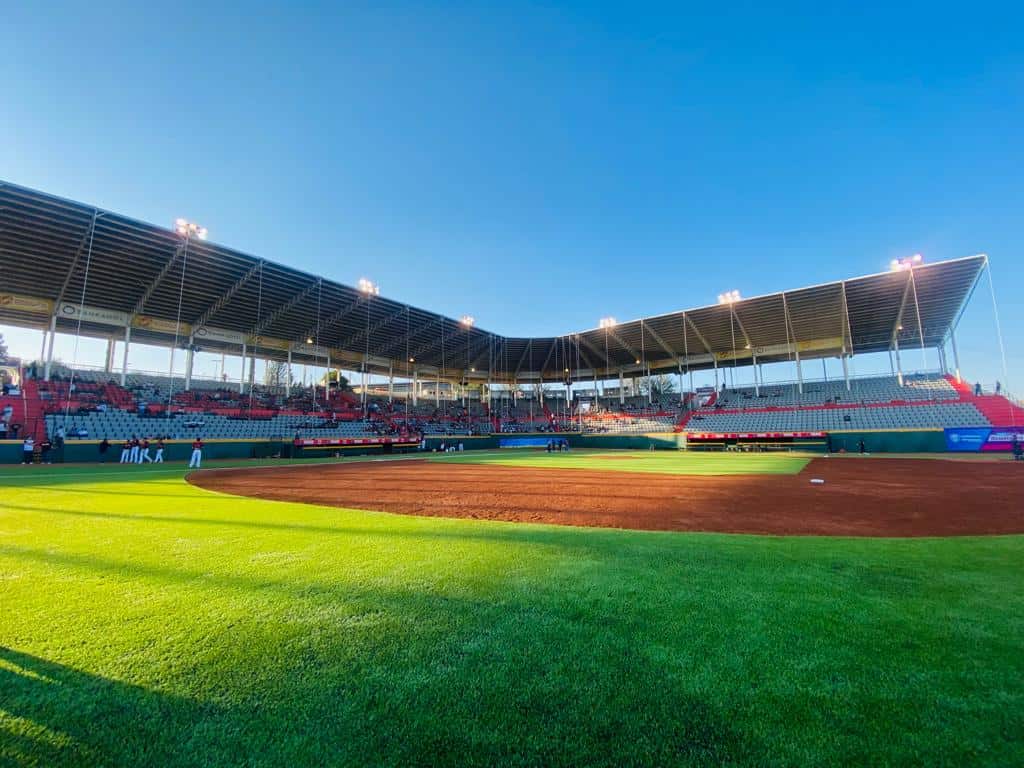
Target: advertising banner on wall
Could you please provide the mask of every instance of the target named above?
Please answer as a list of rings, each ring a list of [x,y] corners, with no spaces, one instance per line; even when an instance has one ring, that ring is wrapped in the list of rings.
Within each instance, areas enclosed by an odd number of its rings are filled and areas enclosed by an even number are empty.
[[[1018,442],[1024,444],[1024,426],[1010,427],[949,428],[945,432],[947,450],[954,452],[1009,452],[1012,448],[1015,437]]]

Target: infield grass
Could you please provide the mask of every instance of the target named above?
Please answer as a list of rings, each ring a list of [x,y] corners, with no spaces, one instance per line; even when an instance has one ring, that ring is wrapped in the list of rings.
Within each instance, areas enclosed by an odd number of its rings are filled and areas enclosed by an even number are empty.
[[[898,540],[648,533],[396,516],[224,496],[187,485],[182,467],[150,468],[10,468],[0,473],[0,765],[289,766],[318,765],[1021,765],[1024,758],[1024,537]]]
[[[501,451],[430,454],[432,460],[458,463],[491,464],[508,466],[660,473],[682,475],[791,474],[796,474],[806,466],[811,457],[784,453],[742,454],[688,452],[678,451],[596,451],[578,450],[549,454],[542,450],[526,449],[506,449]]]

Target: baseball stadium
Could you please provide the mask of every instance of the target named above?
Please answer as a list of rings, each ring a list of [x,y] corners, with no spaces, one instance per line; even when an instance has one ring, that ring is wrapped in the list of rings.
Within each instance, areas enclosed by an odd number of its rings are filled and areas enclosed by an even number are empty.
[[[4,432],[0,450],[0,765],[641,765],[1020,764],[1024,751],[1024,581],[1024,406],[1001,386],[983,387],[959,366],[959,322],[967,306],[988,296],[989,258],[983,254],[936,262],[911,255],[883,271],[749,298],[730,290],[708,305],[544,337],[512,337],[386,296],[366,277],[344,284],[210,242],[203,227],[181,219],[169,228],[0,181],[0,324],[39,332],[39,357],[2,360]],[[56,359],[56,336],[106,345],[102,361]],[[128,366],[136,345],[164,351],[166,371],[142,371]],[[888,359],[886,375],[856,375],[859,359]],[[215,379],[193,375],[202,356],[221,363]]]

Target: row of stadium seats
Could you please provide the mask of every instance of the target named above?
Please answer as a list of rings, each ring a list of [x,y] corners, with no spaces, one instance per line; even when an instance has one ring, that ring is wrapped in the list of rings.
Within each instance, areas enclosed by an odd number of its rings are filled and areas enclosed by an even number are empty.
[[[759,432],[865,430],[933,428],[987,425],[987,420],[972,403],[954,402],[913,405],[794,410],[730,412],[716,412],[706,409],[694,415],[687,421],[685,429],[689,432]]]
[[[958,393],[947,379],[941,376],[914,375],[905,377],[903,387],[895,377],[879,377],[851,379],[849,391],[844,381],[808,382],[804,384],[802,394],[796,384],[761,386],[757,395],[753,387],[725,389],[720,392],[716,402],[717,406],[722,408],[789,407],[843,403],[865,404],[869,403],[946,401],[958,399]]]

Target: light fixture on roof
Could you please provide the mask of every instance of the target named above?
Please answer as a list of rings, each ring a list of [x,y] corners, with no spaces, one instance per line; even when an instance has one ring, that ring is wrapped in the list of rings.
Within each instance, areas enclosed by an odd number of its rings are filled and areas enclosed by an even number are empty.
[[[636,364],[641,364],[641,360],[639,358],[635,360]]]
[[[899,259],[893,259],[890,263],[890,271],[903,271],[912,269],[913,267],[923,263],[923,258],[922,254],[918,253],[910,257]]]
[[[205,240],[207,236],[207,229],[195,223],[182,218],[175,219],[175,231],[179,234],[188,238],[194,237],[201,240]]]
[[[600,329],[607,329],[615,326],[617,323],[616,318],[608,316],[600,319],[599,324]]]
[[[365,295],[379,295],[380,290],[378,285],[366,278],[360,278],[357,284],[359,291]]]
[[[737,290],[732,290],[718,295],[718,304],[731,304],[741,300],[740,292]]]
[[[314,344],[314,340],[311,336],[306,338],[306,343],[310,345]]]
[[[460,320],[460,324],[466,328],[472,328],[475,322],[475,318],[470,315],[463,315]]]
[[[409,361],[410,363],[414,363],[415,362],[415,358],[413,357],[409,357]]]

